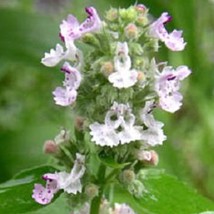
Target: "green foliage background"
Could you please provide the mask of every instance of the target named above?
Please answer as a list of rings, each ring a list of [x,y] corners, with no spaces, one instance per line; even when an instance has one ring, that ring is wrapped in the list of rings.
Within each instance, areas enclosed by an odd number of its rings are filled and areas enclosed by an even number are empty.
[[[104,11],[112,6],[126,7],[136,2],[132,0],[115,1],[111,0],[100,1],[96,0],[80,0],[63,1],[45,0],[46,4],[45,8],[38,5],[39,1],[27,0],[1,0],[0,6],[0,112],[0,182],[3,182],[22,169],[48,162],[48,157],[42,153],[43,142],[54,137],[62,125],[68,127],[71,122],[68,110],[54,105],[51,92],[57,85],[61,84],[62,78],[57,68],[48,69],[41,65],[40,60],[44,53],[54,46],[59,41],[58,36],[59,25],[68,13],[73,13],[81,19],[85,18],[84,6],[91,5],[96,7],[100,15],[104,16]],[[176,53],[170,52],[163,46],[159,55],[160,60],[166,61],[175,66],[185,64],[192,68],[192,74],[183,86],[184,104],[181,110],[173,115],[166,113],[162,113],[156,116],[165,123],[165,134],[169,137],[163,146],[157,149],[160,155],[160,163],[158,167],[162,168],[198,189],[202,194],[214,200],[214,184],[213,180],[214,174],[214,109],[213,85],[214,81],[213,65],[214,61],[214,0],[141,0],[137,1],[146,5],[154,16],[158,17],[162,12],[167,11],[173,16],[173,21],[167,25],[168,29],[183,29],[185,40],[187,44],[185,51]]]

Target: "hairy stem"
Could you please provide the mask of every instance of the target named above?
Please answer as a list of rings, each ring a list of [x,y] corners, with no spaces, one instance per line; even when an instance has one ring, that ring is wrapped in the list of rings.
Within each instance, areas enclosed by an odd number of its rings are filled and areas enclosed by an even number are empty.
[[[105,183],[105,177],[106,165],[105,167],[102,163],[98,171],[98,183],[100,187],[99,191],[99,195],[93,198],[92,202],[91,200],[90,214],[99,214],[99,211],[102,198],[103,194],[104,187]]]

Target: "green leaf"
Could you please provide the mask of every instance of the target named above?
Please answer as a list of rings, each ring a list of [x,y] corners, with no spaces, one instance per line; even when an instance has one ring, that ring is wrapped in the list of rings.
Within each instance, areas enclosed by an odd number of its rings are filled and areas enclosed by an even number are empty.
[[[165,174],[163,170],[147,169],[149,170],[142,170],[141,175],[139,178],[145,186],[145,190],[144,195],[140,198],[135,198],[127,191],[124,188],[117,186],[115,190],[114,199],[115,202],[122,203],[126,202],[139,214],[143,213],[146,214],[169,214],[173,213],[180,214],[196,214],[202,212],[208,211],[212,213],[214,209],[214,203],[208,199],[200,195],[194,190],[174,177],[169,175]]]
[[[10,180],[4,183],[0,184],[0,213],[6,213],[15,214],[24,213],[35,210],[43,208],[45,206],[37,204],[32,198],[32,193],[34,186],[35,183],[40,183],[42,182],[42,178],[41,178],[43,174],[56,171],[56,169],[50,166],[42,166],[38,167],[23,171]]]

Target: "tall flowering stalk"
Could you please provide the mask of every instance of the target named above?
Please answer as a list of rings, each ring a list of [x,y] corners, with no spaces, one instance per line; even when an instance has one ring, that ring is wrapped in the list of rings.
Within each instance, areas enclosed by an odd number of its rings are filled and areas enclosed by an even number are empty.
[[[164,124],[156,120],[152,113],[158,108],[173,113],[180,109],[182,102],[182,96],[179,92],[181,81],[187,77],[191,72],[188,67],[183,65],[176,68],[171,67],[165,62],[157,62],[154,55],[159,49],[159,44],[164,43],[171,51],[182,51],[186,44],[182,36],[182,31],[174,30],[169,34],[164,25],[172,19],[165,11],[156,21],[149,20],[148,9],[142,4],[124,9],[116,9],[112,8],[106,12],[105,20],[101,20],[95,8],[91,7],[86,8],[87,18],[81,24],[73,15],[69,15],[60,26],[60,37],[63,45],[59,44],[42,58],[42,63],[47,66],[52,67],[60,64],[64,79],[63,83],[53,91],[54,100],[57,105],[72,107],[72,113],[75,126],[73,131],[63,130],[51,141],[46,142],[44,148],[45,152],[53,155],[59,165],[63,170],[52,174],[47,172],[43,177],[46,182],[46,187],[36,183],[32,194],[36,202],[44,205],[50,203],[57,193],[64,191],[72,206],[72,213],[109,213],[113,214],[136,213],[126,204],[114,204],[109,193],[109,189],[114,192],[114,185],[120,185],[136,197],[142,197],[145,190],[140,170],[149,164],[155,166],[158,162],[158,155],[152,148],[162,144],[166,139],[163,129]]]

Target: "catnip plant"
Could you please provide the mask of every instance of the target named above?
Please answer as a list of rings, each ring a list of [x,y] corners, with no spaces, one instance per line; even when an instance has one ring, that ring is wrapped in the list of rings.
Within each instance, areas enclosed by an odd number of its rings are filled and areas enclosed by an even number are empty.
[[[55,104],[64,107],[69,107],[74,125],[72,130],[62,129],[54,139],[46,141],[44,147],[44,152],[52,156],[59,170],[54,173],[47,173],[42,176],[47,185],[35,184],[32,196],[37,203],[44,205],[51,203],[59,193],[65,192],[72,214],[96,214],[100,213],[109,214],[135,214],[134,210],[127,202],[121,203],[112,203],[116,185],[126,189],[136,198],[142,197],[147,190],[144,184],[144,171],[145,167],[158,165],[158,154],[153,148],[162,144],[166,139],[163,129],[164,124],[156,119],[153,114],[158,109],[173,113],[179,110],[182,104],[182,95],[179,91],[181,82],[191,73],[190,69],[184,65],[174,68],[165,62],[159,62],[155,55],[163,44],[172,51],[182,51],[186,46],[180,30],[167,31],[165,25],[172,20],[166,11],[156,20],[152,20],[147,8],[143,4],[138,4],[125,9],[110,8],[106,13],[103,21],[94,7],[86,7],[87,19],[81,23],[72,15],[68,15],[67,19],[61,22],[59,35],[62,42],[43,57],[41,61],[45,66],[52,67],[60,65],[64,80],[61,86],[56,87],[52,94]]]

